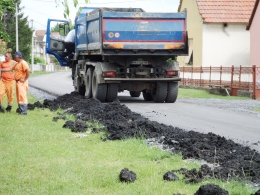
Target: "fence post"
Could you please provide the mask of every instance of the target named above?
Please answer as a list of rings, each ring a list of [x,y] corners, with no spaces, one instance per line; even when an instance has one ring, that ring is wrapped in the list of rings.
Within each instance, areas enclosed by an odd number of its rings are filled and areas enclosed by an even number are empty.
[[[240,91],[241,82],[241,78],[242,70],[242,66],[240,64],[239,77],[239,89]]]
[[[194,85],[193,75],[193,64],[192,66],[192,70],[191,77],[191,81],[193,84],[194,86],[195,84]]]
[[[252,67],[253,81],[253,90],[252,99],[256,99],[256,65],[253,65]]]
[[[211,84],[211,67],[210,65],[210,69],[209,80],[209,84]]]
[[[202,85],[202,81],[201,83],[202,79],[202,66],[200,66],[200,88]]]
[[[183,82],[183,86],[184,84],[184,74],[185,70],[184,69],[184,65],[183,67],[183,80],[182,78]]]
[[[222,64],[220,67],[220,86],[222,83]]]
[[[233,79],[234,69],[234,65],[232,65],[231,70],[231,82],[230,87],[231,85],[230,89],[231,87],[231,95],[232,93],[233,88],[232,90],[233,87]]]

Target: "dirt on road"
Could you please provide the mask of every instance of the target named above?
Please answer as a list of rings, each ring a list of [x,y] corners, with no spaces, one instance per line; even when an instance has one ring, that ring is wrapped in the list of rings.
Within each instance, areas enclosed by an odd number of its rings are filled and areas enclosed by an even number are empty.
[[[137,113],[133,112],[128,108],[117,100],[110,103],[102,103],[95,99],[87,99],[75,92],[69,93],[52,100],[44,100],[43,106],[38,102],[29,105],[29,109],[34,109],[34,107],[46,107],[52,110],[56,110],[60,107],[66,111],[53,120],[66,119],[65,114],[68,113],[75,115],[77,119],[76,121],[66,121],[64,127],[70,128],[74,132],[83,132],[87,130],[86,121],[93,121],[101,123],[105,128],[99,131],[106,131],[108,136],[102,141],[111,140],[120,140],[134,137],[138,137],[147,139],[147,143],[151,145],[158,145],[172,153],[180,153],[184,159],[194,159],[207,161],[199,170],[194,169],[190,170],[183,169],[179,170],[171,170],[174,172],[179,172],[185,175],[186,182],[196,183],[201,181],[205,178],[213,178],[226,181],[231,179],[242,180],[248,180],[252,182],[256,185],[260,185],[260,154],[256,151],[213,133],[204,134],[193,131],[186,131],[177,127],[164,125],[157,122],[151,121]],[[93,129],[94,133],[100,129]]]

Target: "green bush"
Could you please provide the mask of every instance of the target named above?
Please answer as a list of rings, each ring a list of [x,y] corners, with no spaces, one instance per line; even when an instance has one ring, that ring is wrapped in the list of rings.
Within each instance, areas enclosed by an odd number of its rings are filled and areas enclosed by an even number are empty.
[[[55,58],[52,59],[54,64],[56,65],[60,65],[58,60]]]
[[[46,62],[42,57],[34,56],[34,64],[38,64],[36,63],[41,64],[46,64]],[[31,63],[31,56],[28,62],[29,63]]]

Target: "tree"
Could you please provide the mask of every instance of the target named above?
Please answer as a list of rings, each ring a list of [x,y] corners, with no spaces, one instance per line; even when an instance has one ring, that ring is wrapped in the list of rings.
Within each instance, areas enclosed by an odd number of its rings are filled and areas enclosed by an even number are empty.
[[[59,32],[59,24],[58,23],[53,27],[51,28],[51,32]]]
[[[19,47],[19,51],[21,51],[25,60],[28,61],[30,56],[31,51],[31,47],[32,35],[33,31],[29,28],[28,17],[24,17],[24,15],[21,11],[23,10],[20,7],[21,0],[15,0],[15,4],[16,2],[18,5],[18,9],[20,14],[18,16],[18,33]],[[9,18],[7,23],[6,30],[8,33],[10,38],[10,42],[7,43],[7,47],[12,49],[12,52],[16,51],[16,24],[15,17],[14,13],[10,12],[12,13],[8,13]]]
[[[68,2],[68,0],[55,0],[56,3],[59,3],[61,1],[62,4],[64,9],[63,16],[64,14],[64,18],[68,19],[69,17],[70,12]],[[78,6],[78,0],[72,0],[75,8],[79,7]],[[85,0],[85,3],[88,4],[89,2],[89,0]],[[70,23],[72,23],[71,20]]]
[[[4,42],[4,41],[0,39],[0,54],[4,54],[6,51],[6,42]]]
[[[6,31],[6,17],[8,12],[13,13],[15,12],[14,0],[1,0],[0,3],[0,40],[4,41],[5,42],[11,41],[10,40],[8,33]]]
[[[14,6],[14,0],[1,0],[0,3],[0,19],[2,20],[4,15],[6,11],[13,12],[15,11],[13,4]]]
[[[53,20],[52,25],[53,25],[55,26],[51,27],[51,32],[57,32],[60,34],[58,35],[65,36],[66,36],[71,29],[74,29],[74,27],[71,23],[70,21],[68,24],[64,24],[63,22],[59,23],[60,22],[54,22]]]

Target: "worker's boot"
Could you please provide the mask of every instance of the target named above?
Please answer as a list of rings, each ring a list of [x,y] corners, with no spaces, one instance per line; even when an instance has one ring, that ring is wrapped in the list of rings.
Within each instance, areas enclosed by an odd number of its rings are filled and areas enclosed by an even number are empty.
[[[16,113],[20,113],[19,114],[21,113],[20,104],[18,104],[18,108],[16,109]]]
[[[0,112],[3,113],[5,112],[4,108],[0,103]]]
[[[7,112],[10,112],[12,108],[12,105],[8,105],[6,109]]]
[[[27,115],[27,104],[20,104],[20,110],[21,110],[20,114],[23,115]]]

